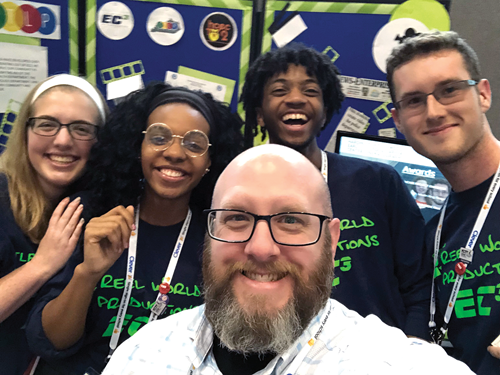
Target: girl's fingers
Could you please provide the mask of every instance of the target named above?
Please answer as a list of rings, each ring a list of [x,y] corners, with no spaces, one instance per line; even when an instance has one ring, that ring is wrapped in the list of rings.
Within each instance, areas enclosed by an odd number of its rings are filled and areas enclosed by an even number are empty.
[[[49,221],[49,226],[53,226],[56,225],[64,211],[66,207],[70,201],[68,197],[66,197],[58,204],[53,212]]]
[[[80,206],[80,201],[81,201],[80,197],[75,198],[71,203],[69,203],[61,216],[57,224],[58,224],[58,227],[61,231],[66,226],[74,213]]]

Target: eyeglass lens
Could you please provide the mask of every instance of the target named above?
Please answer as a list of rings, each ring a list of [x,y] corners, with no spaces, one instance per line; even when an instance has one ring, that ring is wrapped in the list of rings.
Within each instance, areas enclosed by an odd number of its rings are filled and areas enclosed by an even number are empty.
[[[174,135],[169,127],[163,124],[153,124],[146,130],[146,138],[149,144],[157,151],[165,150],[170,147],[175,137],[181,138],[181,144],[188,154],[195,156],[203,155],[208,149],[209,143],[207,136],[201,131],[196,130],[187,132],[183,137]]]
[[[283,213],[271,217],[269,222],[271,232],[276,242],[283,244],[294,245],[303,245],[313,243],[317,241],[320,234],[321,224],[321,219],[313,215],[301,213]],[[210,235],[223,241],[232,242],[245,242],[249,240],[254,230],[255,222],[255,218],[251,215],[247,213],[238,211],[211,211],[208,216],[208,226]]]
[[[43,136],[55,136],[60,130],[62,126],[67,126],[68,130],[70,134],[74,139],[83,140],[93,140],[96,136],[97,130],[97,126],[90,124],[77,122],[68,124],[62,124],[55,119],[35,118],[31,118],[31,125],[34,133]]]
[[[429,95],[433,95],[438,102],[444,105],[448,105],[463,100],[466,89],[477,84],[477,82],[472,80],[464,80],[462,81],[451,82],[437,87],[432,93],[426,94],[418,94],[407,97],[400,101],[399,102],[401,109],[409,111],[420,111],[424,109]]]

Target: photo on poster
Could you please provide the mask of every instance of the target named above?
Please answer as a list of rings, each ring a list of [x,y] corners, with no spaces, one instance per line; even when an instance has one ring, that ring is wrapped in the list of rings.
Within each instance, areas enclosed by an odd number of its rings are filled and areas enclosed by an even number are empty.
[[[221,12],[215,12],[206,16],[201,23],[199,32],[202,42],[209,48],[216,51],[223,51],[229,49],[236,41],[238,33],[237,26],[233,18],[228,14]]]

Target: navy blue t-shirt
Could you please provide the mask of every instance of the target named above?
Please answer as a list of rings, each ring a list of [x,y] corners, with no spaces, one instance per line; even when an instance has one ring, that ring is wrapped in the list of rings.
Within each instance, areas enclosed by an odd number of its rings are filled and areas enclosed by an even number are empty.
[[[34,256],[38,246],[30,241],[30,240],[16,223],[11,208],[9,195],[7,178],[4,174],[0,174],[0,279],[25,264]],[[0,324],[0,373],[3,375],[22,375],[29,364],[32,355],[29,351],[26,341],[24,331],[24,324],[31,308],[33,300],[31,299]]]
[[[486,349],[500,333],[500,197],[497,196],[490,210],[485,223],[477,239],[472,262],[467,268],[449,324],[448,337],[454,347],[453,356],[464,362],[479,375],[500,375],[500,360],[492,357]],[[478,215],[492,179],[490,178],[479,185],[463,192],[458,193],[454,192],[450,193],[443,225],[437,267],[435,271],[438,303],[438,313],[444,316],[456,275],[454,269],[459,257],[460,248],[465,247]],[[426,225],[426,245],[430,254],[434,253],[434,239],[439,218],[439,214]]]
[[[401,329],[408,335],[429,339],[428,326],[432,262],[424,255],[424,221],[417,206],[400,177],[392,167],[382,164],[328,153],[328,179],[334,216],[340,219],[341,234],[335,257],[335,276],[331,297],[364,316],[374,314],[387,324]]]
[[[109,350],[109,344],[125,283],[126,269],[128,262],[128,254],[126,250],[99,282],[94,292],[87,317],[84,336],[72,347],[62,351],[56,350],[44,334],[41,322],[41,314],[45,305],[60,294],[70,280],[75,267],[83,261],[83,248],[79,246],[63,271],[45,285],[28,320],[27,326],[29,343],[34,352],[44,358],[35,374],[48,374],[81,375],[90,366],[99,372],[103,370]],[[183,222],[170,226],[155,226],[139,220],[138,240],[134,281],[130,302],[127,309],[119,344],[131,336],[148,322],[151,308],[158,294],[158,288],[164,276]],[[202,304],[201,289],[201,253],[204,237],[204,226],[199,213],[193,212],[193,216],[179,260],[172,280],[168,306],[159,319]]]

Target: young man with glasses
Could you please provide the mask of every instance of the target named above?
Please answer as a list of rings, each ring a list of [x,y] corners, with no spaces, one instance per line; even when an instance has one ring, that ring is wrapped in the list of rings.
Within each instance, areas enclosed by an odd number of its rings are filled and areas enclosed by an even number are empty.
[[[383,164],[356,159],[322,151],[317,144],[317,136],[340,108],[344,96],[341,90],[339,72],[327,56],[313,49],[299,44],[273,50],[259,57],[249,69],[241,97],[246,113],[246,126],[254,130],[260,129],[269,134],[269,141],[295,149],[309,159],[321,172],[327,181],[331,192],[331,204],[336,215],[341,221],[341,233],[336,256],[336,277],[333,282],[332,297],[363,316],[374,314],[387,324],[402,329],[407,335],[428,338],[428,313],[431,267],[424,257],[424,222],[418,208],[395,169]]]
[[[498,287],[500,280],[500,241],[500,199],[495,199],[499,183],[500,144],[491,131],[486,115],[491,103],[491,92],[489,82],[481,77],[478,58],[470,46],[454,32],[435,32],[407,39],[404,43],[393,51],[387,62],[387,78],[395,107],[392,112],[396,125],[416,151],[434,161],[453,188],[439,215],[435,216],[427,225],[426,242],[430,254],[434,254],[435,276],[433,293],[437,296],[438,324],[434,323],[433,305],[431,308],[431,326],[435,326],[435,338],[437,342],[448,329],[448,337],[454,347],[454,355],[469,365],[472,370],[482,375],[499,374],[500,362],[489,354],[500,357],[500,348],[489,346],[500,333],[500,300],[498,296]]]
[[[414,374],[435,373],[473,374],[465,365],[448,357],[442,349],[418,339],[406,337],[402,331],[385,325],[375,316],[363,317],[329,297],[334,274],[334,255],[340,231],[340,221],[332,216],[328,187],[316,167],[294,150],[279,145],[265,145],[248,150],[239,156],[226,168],[217,183],[207,221],[208,235],[203,253],[204,305],[148,325],[117,349],[102,375],[149,374],[263,374]]]

